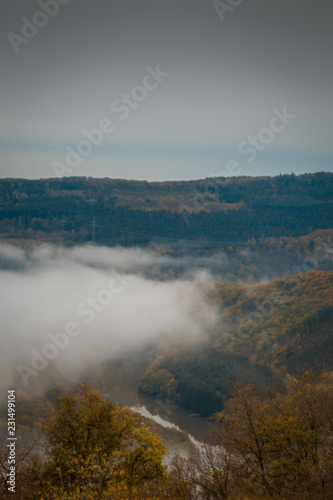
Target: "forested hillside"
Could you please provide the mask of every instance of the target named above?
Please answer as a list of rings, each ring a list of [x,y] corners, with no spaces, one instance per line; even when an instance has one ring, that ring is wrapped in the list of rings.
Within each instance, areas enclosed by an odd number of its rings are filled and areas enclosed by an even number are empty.
[[[317,271],[280,279],[266,284],[249,286],[218,284],[209,294],[211,303],[221,311],[220,325],[207,341],[194,342],[190,347],[169,350],[159,356],[148,369],[141,383],[141,390],[170,399],[204,415],[208,415],[221,410],[225,401],[230,397],[237,379],[253,383],[258,387],[267,387],[272,384],[279,384],[287,373],[298,374],[312,368],[320,372],[333,370],[333,272],[323,272]]]
[[[12,499],[110,499],[114,500],[240,498],[331,498],[333,479],[332,447],[333,377],[333,173],[320,173],[297,176],[220,178],[195,181],[153,183],[107,179],[73,178],[40,180],[0,179],[0,268],[3,278],[7,310],[17,312],[4,322],[5,342],[21,342],[22,318],[28,325],[26,336],[36,336],[32,359],[48,359],[43,374],[33,369],[28,346],[20,363],[28,363],[29,384],[19,378],[16,357],[13,363],[17,402],[18,445],[17,490]],[[189,441],[173,418],[178,410],[185,419],[217,427],[208,435],[196,446],[185,456],[166,457],[164,444],[183,453]],[[6,455],[7,407],[4,400],[0,406],[0,496],[8,499]],[[49,338],[68,339],[68,351],[59,346],[56,357],[48,357]],[[70,318],[76,318],[83,335],[72,341],[65,333]],[[124,293],[105,288],[108,276],[113,281],[115,275],[124,278]],[[96,320],[92,326],[76,312],[89,304]],[[83,380],[98,386],[97,393],[86,384],[79,388]],[[157,418],[153,434],[148,418]],[[144,407],[148,413],[143,419],[137,415]],[[44,332],[42,313],[48,315]],[[19,297],[20,286],[27,292]]]
[[[0,180],[0,234],[4,237],[17,237],[78,242],[91,241],[95,236],[98,242],[106,244],[137,244],[146,243],[155,238],[238,242],[256,238],[305,235],[313,230],[331,228],[333,220],[332,202],[333,196],[333,173],[317,173],[297,176],[293,174],[274,177],[262,177],[218,178],[195,181],[150,183],[141,181],[132,181],[75,177],[71,178],[39,180],[7,179]],[[93,218],[96,225],[93,232]]]

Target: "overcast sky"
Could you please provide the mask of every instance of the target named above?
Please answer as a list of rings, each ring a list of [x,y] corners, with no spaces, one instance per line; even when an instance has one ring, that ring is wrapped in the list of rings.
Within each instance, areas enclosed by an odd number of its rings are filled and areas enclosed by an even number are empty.
[[[212,0],[70,0],[50,16],[40,7],[43,2],[54,8],[54,0],[1,0],[1,68],[0,177],[48,178],[56,176],[54,161],[65,166],[67,175],[155,180],[192,179],[235,173],[242,175],[271,175],[294,172],[333,171],[333,74],[332,56],[333,40],[332,18],[333,6],[332,0],[245,0],[227,11],[217,13]],[[112,132],[103,133],[100,145],[90,147],[92,152],[84,157],[80,155],[75,168],[66,161],[66,146],[76,150],[79,143],[86,139],[83,132],[95,129],[105,117],[112,121]],[[274,131],[266,131],[277,111],[283,112],[284,106],[291,118],[285,123],[274,121]],[[254,151],[245,153],[248,136],[261,137]],[[119,101],[132,92],[138,97],[137,103],[132,96],[126,110],[119,111]],[[158,64],[163,75],[157,85],[147,69],[155,70]],[[26,26],[26,19],[41,25],[36,29]],[[148,81],[149,90],[134,89]],[[230,161],[237,161],[237,168],[227,170]]]

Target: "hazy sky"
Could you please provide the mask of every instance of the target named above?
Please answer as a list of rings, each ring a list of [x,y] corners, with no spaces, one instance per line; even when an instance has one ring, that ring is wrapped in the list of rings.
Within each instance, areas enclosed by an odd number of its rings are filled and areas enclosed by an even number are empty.
[[[157,180],[202,178],[225,173],[228,162],[236,160],[238,167],[234,172],[244,175],[269,175],[333,170],[333,76],[332,61],[333,33],[332,24],[333,4],[331,0],[245,0],[219,16],[212,0],[67,0],[5,0],[1,0],[1,68],[0,177],[55,177],[54,162],[65,164],[67,175]],[[83,150],[88,153],[75,168],[66,161],[66,147],[76,148],[81,141],[86,140],[83,130],[92,131],[105,117],[113,122],[112,131],[98,136],[100,144]],[[261,130],[270,126],[275,110],[282,112],[285,106],[288,114],[295,115],[288,124],[274,121],[274,131]],[[249,136],[261,138],[255,147],[255,153],[245,153]],[[147,71],[158,66],[164,75],[158,83]],[[119,112],[120,101],[133,92],[128,105]],[[137,88],[144,80],[148,86],[148,90]],[[39,25],[37,29],[27,25],[27,20]]]

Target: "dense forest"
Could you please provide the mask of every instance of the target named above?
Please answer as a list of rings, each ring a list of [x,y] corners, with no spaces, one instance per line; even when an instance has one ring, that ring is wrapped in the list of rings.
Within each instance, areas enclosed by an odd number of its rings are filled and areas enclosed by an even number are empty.
[[[177,402],[194,411],[206,416],[222,410],[225,402],[230,396],[238,379],[252,383],[257,387],[266,387],[281,384],[287,374],[299,374],[314,367],[319,373],[333,371],[333,346],[332,331],[333,309],[333,272],[319,271],[294,275],[265,284],[244,286],[238,285],[218,284],[208,292],[212,302],[221,312],[220,326],[210,334],[209,340],[194,342],[191,346],[169,349],[159,355],[148,369],[141,383],[141,390]]]
[[[71,178],[39,180],[9,179],[0,180],[0,232],[3,237],[11,238],[16,237],[68,241],[75,243],[96,240],[104,244],[144,244],[153,239],[159,238],[167,240],[178,239],[218,242],[245,242],[252,238],[260,238],[304,235],[312,231],[332,227],[333,174],[323,172],[297,176],[293,174],[274,177],[261,177],[217,178],[195,181],[189,181],[150,183],[146,182],[75,177]]]

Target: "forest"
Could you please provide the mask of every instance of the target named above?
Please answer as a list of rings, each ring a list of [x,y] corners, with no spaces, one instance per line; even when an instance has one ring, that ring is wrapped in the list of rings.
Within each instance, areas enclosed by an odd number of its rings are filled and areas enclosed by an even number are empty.
[[[333,289],[333,272],[316,271],[279,279],[267,284],[243,286],[239,285],[217,284],[214,289],[208,292],[212,302],[221,312],[219,326],[211,333],[208,340],[194,342],[190,345],[167,350],[159,354],[147,371],[140,385],[141,390],[181,404],[197,413],[207,416],[223,409],[225,401],[229,398],[238,380],[253,383],[256,387],[266,388],[275,385],[281,385],[287,374],[298,375],[307,370],[314,369],[319,373],[333,371],[333,341],[332,337]]]
[[[21,439],[17,449],[16,491],[8,491],[6,481],[9,470],[6,461],[6,445],[0,447],[1,498],[47,499],[54,500],[72,499],[139,500],[143,498],[152,500],[247,499],[296,499],[332,498],[333,485],[332,436],[333,406],[333,392],[332,377],[325,375],[319,376],[310,371],[299,377],[289,377],[286,386],[273,392],[254,389],[253,385],[237,385],[223,412],[215,414],[215,427],[204,444],[192,446],[186,457],[175,455],[167,468],[164,461],[166,449],[159,435],[151,431],[149,424],[132,411],[122,408],[102,397],[99,390],[94,390],[86,384],[73,393],[60,395],[53,405],[44,402],[44,418],[39,417],[41,431],[31,438]],[[24,422],[20,428],[23,437]]]
[[[40,180],[0,179],[0,274],[13,295],[7,310],[16,312],[19,303],[29,317],[30,333],[41,353],[47,333],[39,323],[41,312],[33,319],[35,296],[48,319],[49,306],[59,321],[73,319],[73,304],[105,295],[105,280],[116,272],[130,278],[129,292],[112,297],[114,310],[104,303],[95,323],[87,329],[89,358],[85,352],[84,335],[49,362],[47,368],[26,387],[15,372],[17,424],[18,433],[15,492],[8,491],[9,464],[6,447],[7,408],[3,399],[0,404],[0,497],[21,500],[89,500],[180,500],[333,499],[333,232],[332,225],[333,173],[319,173],[296,176],[217,178],[194,181],[152,182],[78,177]],[[180,408],[189,420],[201,419],[210,429],[198,442],[172,423],[168,428],[139,412],[145,397],[166,410]],[[110,388],[120,392],[124,390],[141,402],[136,406],[114,400]],[[25,326],[14,318],[7,322],[4,345],[9,345],[13,325],[25,334]],[[194,302],[185,315],[176,316],[178,302],[184,308],[188,293]],[[77,366],[86,363],[80,372],[66,370],[65,363],[72,356]],[[22,341],[20,364],[29,358],[24,335]],[[184,322],[181,333],[169,319],[175,317]],[[17,284],[29,291],[21,304]],[[207,322],[195,324],[199,307]],[[155,324],[160,326],[158,333],[146,334]],[[59,303],[67,297],[64,313]],[[128,335],[127,345],[118,340]],[[52,320],[46,322],[50,332]]]
[[[299,237],[313,231],[332,227],[333,173],[322,173],[298,175],[293,174],[274,177],[262,177],[216,178],[197,181],[153,182],[84,178],[80,177],[42,180],[0,179],[0,234],[7,238],[29,238],[78,243],[96,240],[101,244],[111,245],[118,244],[124,245],[145,244],[154,239],[171,240],[201,240],[214,243],[233,242],[246,242],[252,238],[283,237]]]

